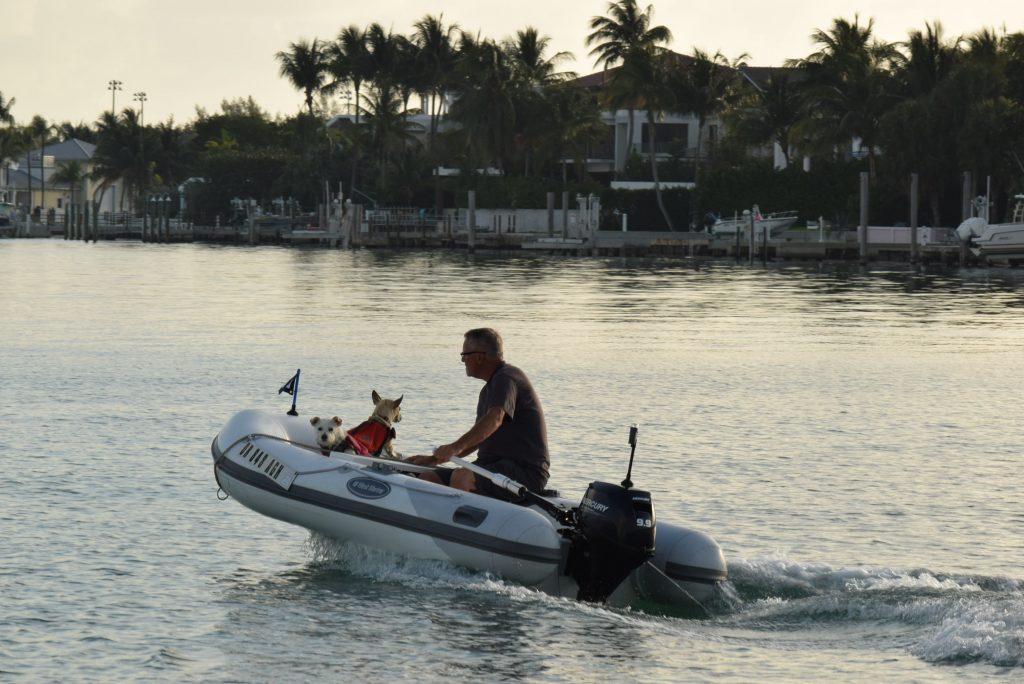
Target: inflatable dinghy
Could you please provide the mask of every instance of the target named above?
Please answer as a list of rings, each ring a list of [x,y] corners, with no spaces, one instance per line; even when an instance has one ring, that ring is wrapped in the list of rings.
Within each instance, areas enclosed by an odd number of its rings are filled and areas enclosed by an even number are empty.
[[[705,533],[657,520],[650,493],[633,488],[628,476],[621,485],[594,481],[580,501],[534,494],[505,477],[489,473],[459,458],[459,463],[522,497],[522,503],[512,503],[419,480],[414,476],[427,468],[402,462],[339,452],[322,453],[308,418],[246,409],[231,418],[211,443],[215,477],[220,488],[243,505],[263,515],[297,525],[342,542],[351,542],[416,558],[442,560],[539,589],[553,595],[625,605],[641,599],[701,610],[727,576],[727,566],[719,545]],[[635,447],[636,427],[630,433],[630,443]]]

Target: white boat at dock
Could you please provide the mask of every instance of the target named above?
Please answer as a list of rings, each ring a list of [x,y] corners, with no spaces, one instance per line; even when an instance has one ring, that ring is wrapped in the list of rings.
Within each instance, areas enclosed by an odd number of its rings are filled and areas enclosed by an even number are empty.
[[[753,211],[754,215],[753,219],[756,236],[763,236],[766,229],[770,238],[774,237],[793,225],[798,219],[798,211],[787,211],[762,214],[755,204]],[[733,236],[739,231],[749,235],[749,231],[751,223],[751,210],[744,210],[744,212],[729,219],[718,218],[713,224],[708,227],[710,232],[716,236]]]
[[[975,255],[983,257],[991,261],[1015,261],[1024,260],[1024,194],[1017,194],[1015,198],[1015,204],[1009,223],[989,224],[986,217],[981,215],[970,218],[961,223],[956,230],[957,237],[968,246]],[[980,213],[987,214],[987,208]]]

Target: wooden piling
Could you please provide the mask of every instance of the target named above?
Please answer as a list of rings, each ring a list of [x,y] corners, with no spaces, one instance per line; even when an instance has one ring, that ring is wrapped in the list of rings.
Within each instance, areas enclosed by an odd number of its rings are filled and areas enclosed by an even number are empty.
[[[748,261],[749,265],[753,265],[755,254],[755,212],[750,210],[749,219],[750,234],[748,242]]]
[[[554,204],[555,197],[553,192],[549,192],[546,194],[547,204],[547,220],[548,236],[553,238],[554,232]]]
[[[919,176],[917,173],[912,173],[910,177],[910,260],[912,264],[917,264],[920,259],[920,252],[918,240],[918,226]]]
[[[860,221],[858,229],[859,255],[861,265],[868,263],[868,231],[869,209],[869,172],[860,172]]]
[[[468,252],[475,252],[476,213],[476,193],[473,189],[468,192]]]

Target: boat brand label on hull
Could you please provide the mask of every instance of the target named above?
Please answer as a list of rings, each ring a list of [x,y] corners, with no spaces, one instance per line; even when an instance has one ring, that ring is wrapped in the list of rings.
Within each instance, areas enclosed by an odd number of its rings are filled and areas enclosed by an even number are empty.
[[[388,495],[391,490],[391,486],[385,482],[365,477],[358,477],[348,481],[347,485],[347,489],[356,496],[367,499],[379,499]]]

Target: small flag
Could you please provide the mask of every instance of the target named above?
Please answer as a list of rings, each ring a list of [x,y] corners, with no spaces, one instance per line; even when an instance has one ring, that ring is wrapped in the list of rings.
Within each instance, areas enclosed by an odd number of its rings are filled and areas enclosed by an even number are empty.
[[[285,385],[284,385],[279,389],[278,394],[282,393],[286,393],[293,396],[297,386],[299,375],[298,370],[295,375],[290,378]]]
[[[283,393],[287,393],[293,397],[291,408],[287,413],[288,415],[297,416],[296,404],[297,400],[300,369],[297,369],[295,375],[291,378],[279,389],[278,394]]]

